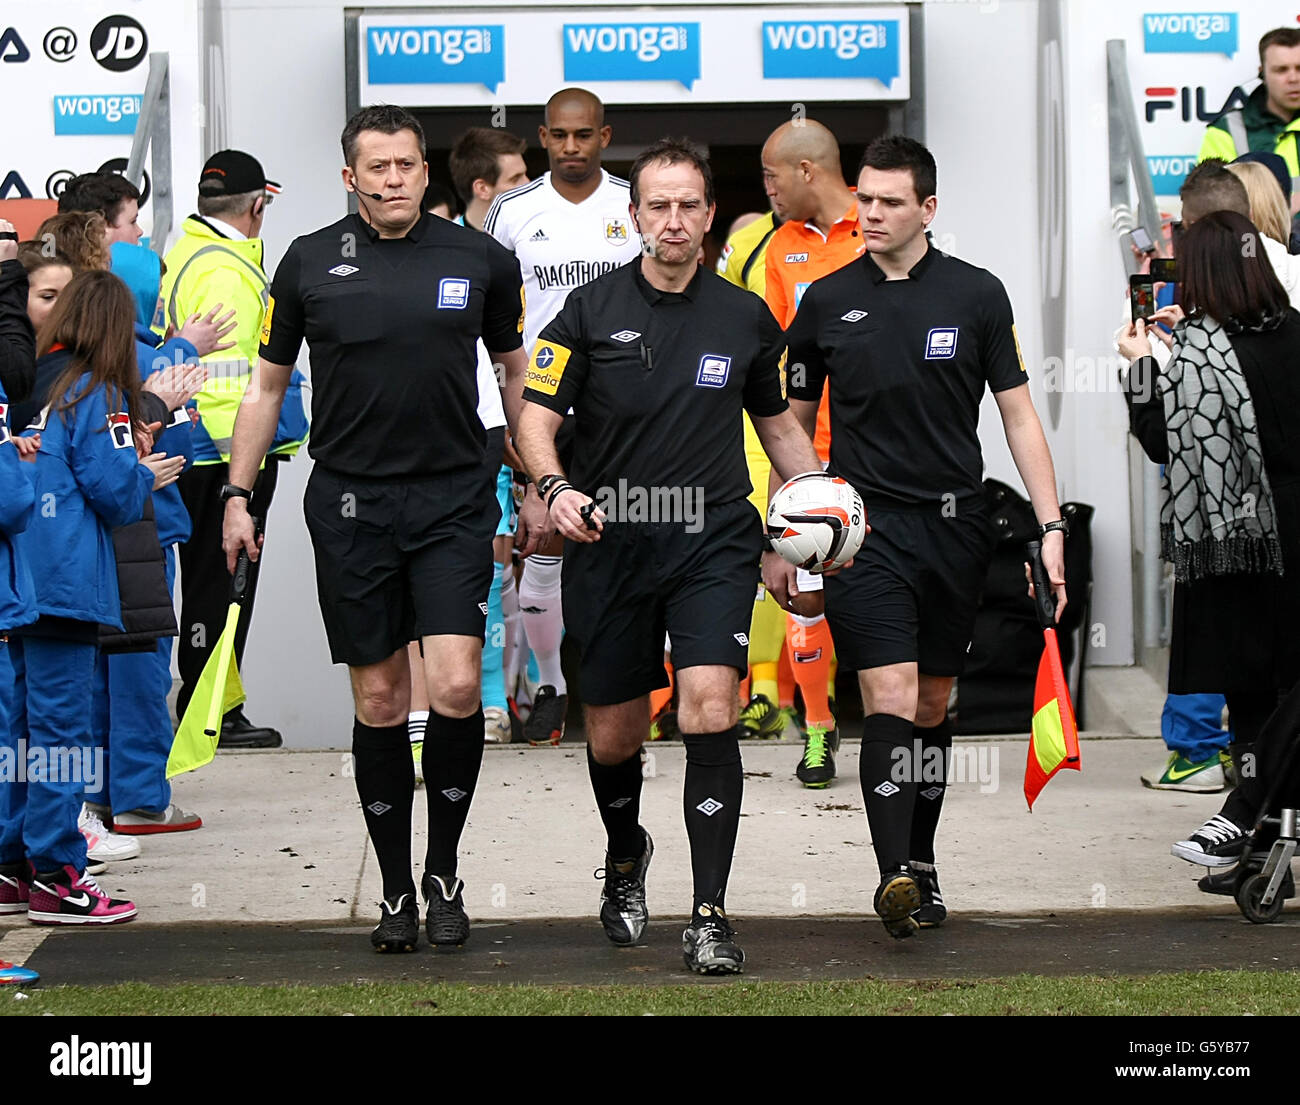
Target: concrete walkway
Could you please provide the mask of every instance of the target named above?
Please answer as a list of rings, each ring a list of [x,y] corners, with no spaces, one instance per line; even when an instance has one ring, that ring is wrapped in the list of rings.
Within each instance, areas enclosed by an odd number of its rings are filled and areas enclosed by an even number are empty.
[[[1030,814],[1022,794],[1026,739],[957,740],[952,784],[938,834],[938,864],[946,901],[953,912],[1004,913],[1090,909],[1163,909],[1214,904],[1194,888],[1201,870],[1169,856],[1169,846],[1218,809],[1222,797],[1150,792],[1137,777],[1163,758],[1158,740],[1083,735],[1083,773],[1062,772],[1049,785]],[[110,894],[135,900],[146,923],[333,921],[371,923],[382,893],[344,752],[222,752],[210,766],[176,781],[175,800],[205,820],[198,831],[145,837],[140,859],[112,865],[98,880]],[[488,747],[461,854],[467,909],[477,921],[592,916],[600,893],[592,872],[603,862],[603,840],[580,745],[556,748]],[[800,746],[784,742],[747,743],[743,748],[746,783],[744,810],[728,902],[733,917],[869,915],[876,874],[857,778],[857,746],[846,739],[839,758],[840,778],[826,791],[805,791],[792,776]],[[641,818],[657,842],[648,885],[655,917],[683,915],[691,905],[689,859],[681,811],[683,748],[652,744]],[[423,853],[425,797],[417,790],[413,869],[418,874]],[[0,919],[0,956],[5,956],[9,932],[25,922]]]

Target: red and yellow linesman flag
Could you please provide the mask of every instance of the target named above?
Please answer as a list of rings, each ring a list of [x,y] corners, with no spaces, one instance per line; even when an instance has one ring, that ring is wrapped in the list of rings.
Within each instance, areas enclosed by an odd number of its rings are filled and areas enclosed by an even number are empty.
[[[236,632],[248,583],[250,563],[246,552],[241,552],[231,586],[231,599],[223,632],[211,652],[176,733],[166,766],[166,778],[204,766],[215,758],[224,714],[246,700],[234,653]]]
[[[1040,542],[1030,541],[1026,546],[1039,621],[1044,633],[1044,649],[1037,673],[1034,695],[1032,723],[1024,784],[1024,792],[1030,809],[1049,780],[1061,769],[1081,770],[1077,727],[1060,654],[1055,626],[1055,600],[1047,573],[1042,561]]]

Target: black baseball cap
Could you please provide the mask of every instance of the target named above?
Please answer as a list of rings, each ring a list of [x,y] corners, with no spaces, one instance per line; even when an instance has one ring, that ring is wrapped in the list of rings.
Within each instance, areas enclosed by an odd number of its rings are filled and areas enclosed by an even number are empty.
[[[280,192],[280,184],[267,179],[261,164],[256,158],[240,150],[222,150],[213,155],[205,162],[199,181],[199,194],[206,197],[243,194],[261,189],[273,195]]]

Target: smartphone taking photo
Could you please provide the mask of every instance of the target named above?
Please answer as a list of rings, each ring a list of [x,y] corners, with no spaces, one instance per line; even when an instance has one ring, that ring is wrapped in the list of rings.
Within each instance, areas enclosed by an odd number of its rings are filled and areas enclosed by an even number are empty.
[[[1130,298],[1131,316],[1133,321],[1144,320],[1149,320],[1157,309],[1153,277],[1149,274],[1138,273],[1130,276]]]

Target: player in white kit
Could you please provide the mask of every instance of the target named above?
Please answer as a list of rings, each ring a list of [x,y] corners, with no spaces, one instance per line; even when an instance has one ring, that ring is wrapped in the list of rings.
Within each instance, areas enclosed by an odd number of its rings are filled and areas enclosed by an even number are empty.
[[[550,169],[536,181],[496,197],[484,221],[484,230],[517,255],[525,283],[524,344],[530,351],[541,330],[557,315],[571,290],[640,256],[640,240],[630,224],[628,182],[607,173],[601,166],[601,151],[608,146],[612,129],[604,122],[604,106],[595,95],[579,87],[558,91],[548,102],[538,141],[547,149]],[[564,621],[561,606],[562,537],[550,537],[526,561],[519,587],[519,605],[527,639],[539,666],[540,685],[524,733],[533,745],[558,744],[563,734],[568,691],[559,660]],[[557,439],[562,461],[567,463],[572,431],[570,418]],[[530,485],[527,498],[536,505],[536,489]],[[522,396],[507,396],[507,403],[522,402]]]

